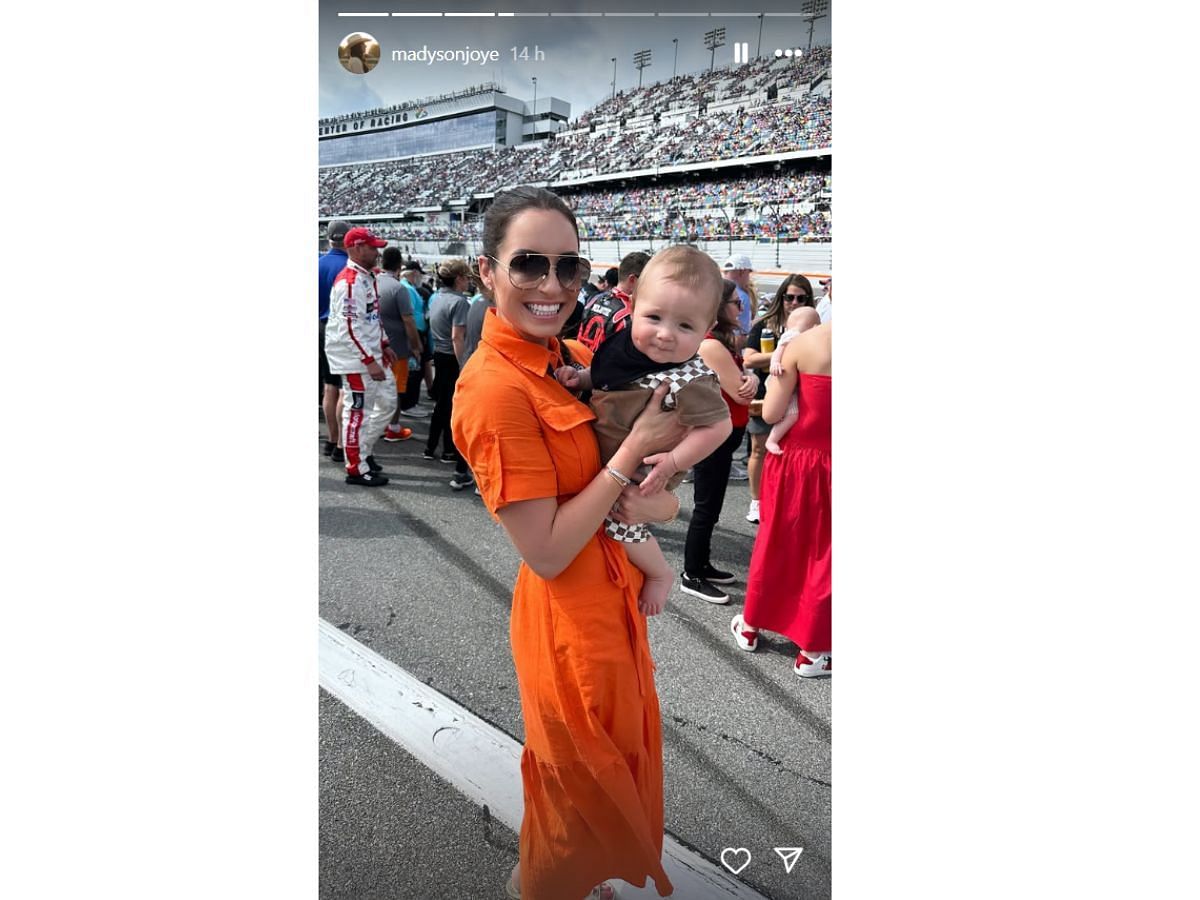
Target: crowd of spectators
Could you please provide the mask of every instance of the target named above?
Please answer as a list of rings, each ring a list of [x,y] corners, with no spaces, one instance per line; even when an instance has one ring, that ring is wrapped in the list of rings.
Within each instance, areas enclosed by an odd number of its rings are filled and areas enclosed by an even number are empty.
[[[703,117],[703,128],[697,127],[697,118],[666,127],[648,128],[611,135],[578,134],[529,149],[517,148],[482,149],[385,162],[326,168],[319,170],[319,203],[321,215],[374,214],[440,204],[499,186],[530,182],[555,182],[567,175],[602,174],[656,167],[789,152],[828,146],[830,139],[829,97],[808,95],[801,99],[741,112],[734,110]]]
[[[436,241],[440,242],[455,241],[479,241],[482,237],[482,227],[479,220],[462,223],[449,223],[399,222],[382,224],[372,228],[375,233],[385,239],[395,241]]]
[[[831,67],[832,56],[830,47],[815,47],[805,53],[798,62],[793,58],[765,57],[748,64],[718,68],[708,72],[679,75],[671,79],[620,92],[587,111],[569,126],[573,129],[605,124],[625,117],[667,112],[708,102],[720,102],[731,97],[748,96],[774,85],[780,88],[808,84]]]
[[[610,216],[626,211],[657,211],[678,207],[694,209],[740,205],[760,205],[764,203],[794,203],[809,200],[831,190],[831,176],[809,172],[808,174],[770,175],[703,181],[671,187],[637,187],[616,191],[584,191],[563,195],[576,212],[581,215]]]
[[[441,209],[445,203],[521,183],[565,184],[592,176],[824,148],[831,145],[830,96],[824,91],[768,101],[765,89],[809,84],[831,66],[831,49],[817,46],[798,61],[768,57],[746,64],[686,75],[618,94],[586,112],[574,125],[582,127],[541,144],[462,151],[391,161],[319,169],[319,209],[322,216],[400,213],[423,208]],[[808,240],[829,239],[829,217],[823,212],[777,210],[740,217],[732,226],[724,215],[697,215],[687,210],[740,205],[787,204],[809,199],[829,187],[822,175],[703,182],[685,187],[583,192],[570,197],[595,232],[624,236],[673,237],[727,235]],[[419,240],[473,237],[468,228],[404,227],[403,238]],[[403,104],[357,115],[388,114],[412,104]],[[667,114],[667,120],[655,122],[649,113]],[[324,126],[348,117],[321,120]]]
[[[593,240],[624,240],[643,239],[695,241],[725,239],[799,241],[830,241],[831,217],[823,201],[831,190],[831,176],[818,173],[765,175],[662,186],[586,191],[562,195],[578,216],[582,237]],[[393,241],[479,241],[482,235],[479,221],[459,222],[400,222],[377,225],[378,235]]]
[[[587,240],[620,240],[653,239],[688,241],[713,240],[768,240],[812,242],[828,242],[831,234],[831,218],[828,211],[818,210],[804,213],[780,213],[774,212],[754,213],[730,217],[710,214],[694,215],[674,211],[664,214],[629,214],[620,218],[596,218],[581,216],[579,220],[581,236]]]

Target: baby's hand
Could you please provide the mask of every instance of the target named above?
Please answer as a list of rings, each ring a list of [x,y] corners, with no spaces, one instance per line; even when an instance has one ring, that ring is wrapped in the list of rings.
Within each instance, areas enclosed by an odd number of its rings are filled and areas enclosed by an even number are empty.
[[[638,604],[639,611],[648,617],[657,615],[661,613],[665,607],[667,598],[665,596],[655,599],[650,599],[639,597]]]
[[[565,365],[555,370],[555,378],[566,389],[574,393],[578,393],[581,388],[580,372],[572,366]]]
[[[645,496],[652,494],[664,488],[671,476],[678,471],[671,452],[652,455],[643,459],[644,464],[653,466],[652,470],[643,480],[640,485],[640,492]]]

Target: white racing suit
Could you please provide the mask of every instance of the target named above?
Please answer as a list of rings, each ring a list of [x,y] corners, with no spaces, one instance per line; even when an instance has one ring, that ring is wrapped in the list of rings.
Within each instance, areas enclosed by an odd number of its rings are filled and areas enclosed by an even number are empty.
[[[343,391],[342,438],[348,475],[365,474],[370,470],[366,460],[389,423],[397,404],[396,385],[390,366],[384,365],[381,356],[389,344],[381,326],[374,274],[351,261],[336,277],[330,296],[330,311],[326,327],[326,355],[331,372],[342,376]],[[386,376],[383,381],[374,381],[366,368],[372,362],[378,363]]]

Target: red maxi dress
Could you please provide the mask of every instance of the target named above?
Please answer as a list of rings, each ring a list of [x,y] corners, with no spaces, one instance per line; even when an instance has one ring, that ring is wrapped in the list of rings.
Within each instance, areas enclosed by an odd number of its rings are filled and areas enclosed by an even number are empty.
[[[798,387],[799,418],[780,443],[781,455],[767,453],[763,463],[760,497],[760,523],[751,559],[743,616],[748,626],[783,634],[808,653],[831,652],[831,376],[800,373]]]

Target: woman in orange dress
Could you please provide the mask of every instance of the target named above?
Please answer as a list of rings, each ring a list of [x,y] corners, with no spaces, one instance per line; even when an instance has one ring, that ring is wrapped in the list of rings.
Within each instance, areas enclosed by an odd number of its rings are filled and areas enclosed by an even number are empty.
[[[566,362],[557,338],[591,266],[580,257],[575,216],[559,197],[542,189],[523,187],[499,194],[485,217],[480,276],[494,294],[497,308],[487,311],[480,344],[459,378],[454,401],[452,436],[474,472],[486,507],[505,529],[522,559],[514,590],[510,634],[526,733],[521,765],[524,800],[519,862],[507,884],[508,896],[531,900],[607,900],[613,895],[607,877],[643,886],[649,876],[661,897],[673,892],[661,862],[664,830],[661,727],[645,618],[636,609],[642,576],[602,528],[608,511],[627,521],[670,521],[679,502],[666,491],[643,498],[627,479],[655,447],[677,441],[684,433],[672,414],[661,410],[662,388],[654,395],[618,452],[601,468],[590,410],[557,382],[553,371]],[[572,359],[588,365],[591,356],[576,344]]]

